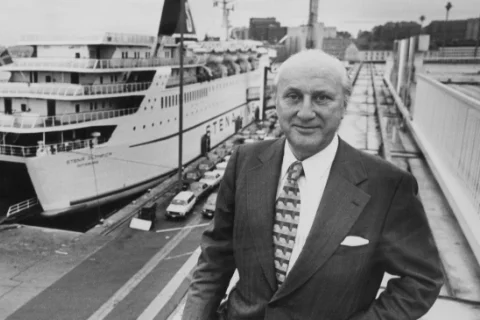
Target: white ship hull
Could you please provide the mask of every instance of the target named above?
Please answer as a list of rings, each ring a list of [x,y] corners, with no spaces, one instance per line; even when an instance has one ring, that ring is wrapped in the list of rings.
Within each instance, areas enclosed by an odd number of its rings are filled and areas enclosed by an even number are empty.
[[[137,112],[129,116],[98,121],[95,125],[117,125],[108,143],[94,147],[26,159],[26,166],[38,198],[46,216],[86,209],[142,191],[156,184],[164,176],[176,170],[178,163],[178,106],[160,108],[160,97],[178,93],[179,88],[165,89],[164,83],[157,86],[153,82]],[[260,107],[258,101],[246,102],[247,87],[260,87],[261,79],[261,68],[253,72],[235,75],[209,82],[185,86],[185,92],[202,89],[206,96],[184,104],[183,163],[187,163],[200,156],[201,138],[209,129],[212,147],[220,143],[235,133],[235,118],[242,117],[242,127],[254,120],[255,109]],[[166,72],[160,68],[157,73],[159,77]]]

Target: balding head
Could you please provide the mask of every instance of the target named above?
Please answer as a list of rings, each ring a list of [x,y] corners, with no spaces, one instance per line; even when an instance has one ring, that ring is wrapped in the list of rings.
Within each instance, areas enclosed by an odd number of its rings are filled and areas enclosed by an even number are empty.
[[[294,72],[303,72],[305,75],[317,73],[328,75],[335,79],[342,88],[344,97],[345,108],[352,92],[352,85],[346,69],[338,59],[328,54],[321,50],[315,49],[302,51],[292,56],[288,59],[280,66],[274,79],[274,91],[276,94],[279,84],[283,79],[285,75]]]
[[[280,125],[289,143],[290,148],[298,160],[302,161],[326,148],[333,141],[345,112],[347,103],[351,90],[351,85],[345,68],[339,60],[319,50],[308,50],[296,54],[283,63],[278,72],[275,81],[276,107]]]

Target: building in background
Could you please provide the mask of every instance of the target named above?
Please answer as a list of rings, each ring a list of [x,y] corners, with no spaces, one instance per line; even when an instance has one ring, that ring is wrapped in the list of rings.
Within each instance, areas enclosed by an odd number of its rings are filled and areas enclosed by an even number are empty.
[[[348,48],[352,46],[352,45],[356,47],[352,39],[332,38],[327,38],[323,39],[323,44],[322,49],[327,53],[334,56],[340,60],[345,62],[345,56],[347,49]],[[350,48],[350,53],[352,53],[352,48]]]
[[[288,27],[286,35],[275,48],[277,51],[277,62],[283,62],[290,56],[307,48],[308,25],[301,25],[303,26],[292,27]],[[323,44],[324,38],[324,24],[317,22],[313,24],[312,31],[312,42],[311,47],[314,48],[321,49]]]
[[[287,27],[282,27],[280,23],[273,17],[267,18],[250,18],[249,39],[268,42],[270,44],[275,44],[279,42],[287,33]]]
[[[433,21],[423,29],[423,32],[430,35],[432,44],[439,46],[443,46],[444,38],[445,37],[447,46],[458,46],[473,45],[479,36],[480,18],[471,18],[473,19],[457,20],[450,20],[446,22],[443,20],[435,20]]]
[[[330,38],[337,38],[337,28],[335,27],[325,27],[324,30],[324,37],[325,39]]]
[[[238,28],[233,28],[231,32],[231,38],[238,40],[245,40],[250,39],[249,36],[249,28],[247,27],[236,27]]]

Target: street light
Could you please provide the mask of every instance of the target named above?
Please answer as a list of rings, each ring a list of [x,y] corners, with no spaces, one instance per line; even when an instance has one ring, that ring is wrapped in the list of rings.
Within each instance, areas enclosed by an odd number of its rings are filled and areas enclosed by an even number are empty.
[[[446,40],[447,30],[447,25],[449,13],[450,9],[454,6],[450,3],[452,2],[448,2],[445,7],[446,9],[446,17],[444,27],[444,35],[443,52],[444,57],[445,55]]]
[[[420,34],[422,34],[423,28],[423,24],[426,18],[424,15],[422,15],[419,17],[420,23],[421,21],[420,25],[421,27],[420,31]]]

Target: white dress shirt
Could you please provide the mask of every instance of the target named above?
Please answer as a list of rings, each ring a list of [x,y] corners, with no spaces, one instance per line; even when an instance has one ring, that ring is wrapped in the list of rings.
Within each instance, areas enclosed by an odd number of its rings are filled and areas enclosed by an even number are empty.
[[[325,188],[332,164],[338,148],[338,138],[337,134],[326,148],[312,156],[302,161],[302,165],[305,173],[298,179],[298,183],[300,191],[300,198],[301,202],[299,222],[294,247],[290,259],[287,274],[290,272],[304,246],[307,237],[310,231]],[[288,142],[286,140],[280,179],[278,185],[276,197],[278,197],[287,176],[287,171],[290,165],[297,160],[292,151]]]

